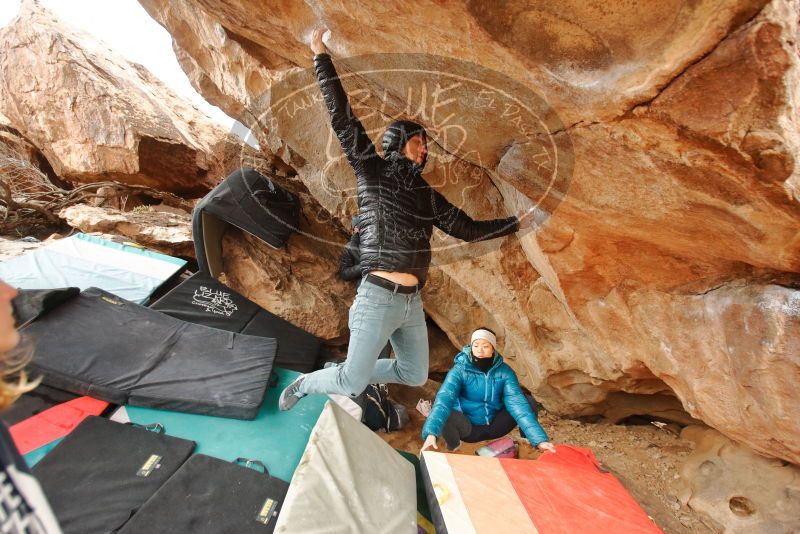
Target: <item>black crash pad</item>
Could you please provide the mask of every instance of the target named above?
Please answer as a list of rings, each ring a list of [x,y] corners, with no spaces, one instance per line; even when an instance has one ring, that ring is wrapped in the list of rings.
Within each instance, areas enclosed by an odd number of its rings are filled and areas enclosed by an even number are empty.
[[[97,417],[89,416],[33,468],[33,473],[38,480],[65,534],[88,534],[114,532],[125,524],[131,517],[169,478],[189,457],[195,446],[195,442],[174,437]]]
[[[15,326],[19,328],[27,324],[76,296],[80,293],[80,289],[76,287],[66,287],[68,288],[50,289],[34,289],[30,290],[20,289],[17,295],[12,302],[15,320]]]
[[[233,226],[245,231],[275,248],[282,247],[294,231],[298,229],[300,209],[298,197],[274,183],[270,178],[261,174],[253,169],[242,168],[233,172],[199,202],[193,210],[192,231],[198,265],[202,271],[218,276],[222,270],[222,238],[228,227]]]
[[[287,493],[289,483],[243,465],[238,465],[197,453],[191,457],[145,504],[120,532],[120,534],[169,533],[216,534],[226,532],[241,534],[267,534],[273,532],[281,505]]]
[[[151,308],[181,320],[233,332],[272,338],[277,339],[277,352],[274,366],[306,373],[314,370],[321,348],[321,340],[315,336],[262,308],[219,281],[199,271],[173,289],[152,305]]]
[[[254,419],[263,400],[275,355],[276,343],[274,339],[228,332],[182,321],[117,297],[98,288],[89,288],[23,329],[33,342],[36,350],[28,371],[34,376],[42,374],[44,384],[81,395],[87,395],[116,404],[126,404],[243,419]]]

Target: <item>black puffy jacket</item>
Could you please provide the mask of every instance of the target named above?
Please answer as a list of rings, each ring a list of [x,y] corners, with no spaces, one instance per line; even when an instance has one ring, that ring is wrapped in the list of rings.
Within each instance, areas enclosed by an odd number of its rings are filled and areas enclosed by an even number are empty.
[[[421,174],[423,166],[411,161],[400,153],[396,142],[381,158],[377,153],[362,124],[353,113],[329,54],[317,54],[314,59],[315,71],[326,106],[330,114],[332,127],[356,176],[360,226],[360,245],[362,273],[378,270],[411,273],[424,284],[431,258],[430,241],[433,225],[453,236],[466,241],[479,241],[511,234],[519,229],[517,217],[512,217],[486,221],[475,221],[450,203],[439,193],[430,187]]]

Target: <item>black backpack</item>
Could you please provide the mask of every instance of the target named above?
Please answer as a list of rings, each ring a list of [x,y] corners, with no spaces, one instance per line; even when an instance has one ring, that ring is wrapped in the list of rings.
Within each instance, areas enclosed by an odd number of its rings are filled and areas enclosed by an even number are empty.
[[[374,431],[381,430],[388,432],[398,430],[404,427],[409,422],[409,416],[404,406],[395,403],[390,400],[388,394],[388,387],[384,384],[379,384],[375,385],[368,385],[363,394],[363,402],[361,402],[363,408],[362,423]]]

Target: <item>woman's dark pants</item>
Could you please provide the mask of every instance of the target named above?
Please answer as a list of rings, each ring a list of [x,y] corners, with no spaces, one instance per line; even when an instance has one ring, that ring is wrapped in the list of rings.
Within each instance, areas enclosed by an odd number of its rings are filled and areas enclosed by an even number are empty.
[[[506,435],[518,425],[507,409],[504,408],[497,413],[489,425],[475,425],[461,412],[453,410],[443,428],[442,435],[449,450],[454,450],[459,446],[461,441],[472,443],[496,439]],[[539,407],[537,402],[529,395],[525,395],[534,412],[538,415]],[[521,437],[525,437],[523,432]]]

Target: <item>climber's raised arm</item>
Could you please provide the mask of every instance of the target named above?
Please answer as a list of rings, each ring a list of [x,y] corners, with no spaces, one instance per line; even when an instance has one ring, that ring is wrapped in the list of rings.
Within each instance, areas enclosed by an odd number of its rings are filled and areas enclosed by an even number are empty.
[[[330,114],[332,127],[351,166],[357,171],[375,162],[378,157],[374,146],[361,122],[354,114],[350,103],[322,39],[323,34],[328,30],[324,27],[316,28],[312,36],[310,46],[314,56],[314,68],[325,104]]]

